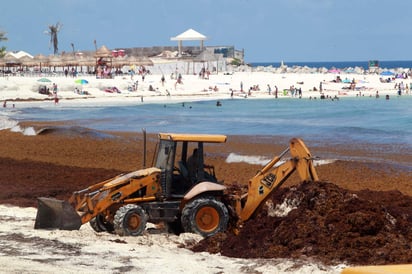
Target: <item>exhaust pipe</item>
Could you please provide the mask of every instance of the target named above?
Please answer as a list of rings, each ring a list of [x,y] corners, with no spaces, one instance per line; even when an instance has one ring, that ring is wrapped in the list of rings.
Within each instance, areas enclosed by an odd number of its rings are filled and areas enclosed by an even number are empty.
[[[46,198],[42,197],[38,199],[38,209],[35,222],[34,229],[49,229],[72,230],[79,230],[82,224],[80,217],[75,210],[67,201],[63,201],[51,198]]]
[[[147,168],[146,167],[146,163],[147,149],[147,138],[146,129],[144,128],[142,129],[143,135],[143,147],[144,145],[143,152],[143,169]]]

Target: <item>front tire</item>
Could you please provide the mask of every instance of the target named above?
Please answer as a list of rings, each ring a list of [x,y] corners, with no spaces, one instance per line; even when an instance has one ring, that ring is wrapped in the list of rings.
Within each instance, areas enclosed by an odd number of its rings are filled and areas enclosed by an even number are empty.
[[[114,229],[116,233],[121,236],[137,236],[142,235],[146,227],[147,219],[148,221],[148,216],[143,208],[140,206],[132,204],[128,204],[118,209],[114,217]]]
[[[225,231],[227,228],[229,217],[228,211],[225,205],[221,202],[211,197],[204,198],[199,198],[192,201],[187,204],[184,208],[182,212],[181,221],[183,228],[185,232],[191,232],[196,233],[204,237],[209,237],[215,235],[216,233]]]
[[[107,232],[112,233],[114,230],[113,224],[105,220],[105,216],[101,214],[99,214],[94,218],[89,221],[90,225],[93,229],[94,231],[99,232]]]

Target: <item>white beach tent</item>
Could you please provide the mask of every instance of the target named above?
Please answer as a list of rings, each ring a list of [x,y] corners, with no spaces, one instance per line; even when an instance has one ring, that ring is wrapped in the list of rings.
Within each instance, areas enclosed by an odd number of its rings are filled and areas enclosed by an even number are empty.
[[[28,53],[24,51],[13,51],[15,52],[9,51],[11,52],[7,52],[6,55],[10,55],[18,59],[23,58],[21,57],[28,56],[29,58],[33,58],[33,56]]]
[[[174,37],[171,37],[171,41],[178,41],[178,53],[180,57],[182,53],[182,41],[200,41],[200,49],[202,52],[203,48],[204,40],[207,40],[207,37],[204,35],[192,29],[188,29],[188,30]]]

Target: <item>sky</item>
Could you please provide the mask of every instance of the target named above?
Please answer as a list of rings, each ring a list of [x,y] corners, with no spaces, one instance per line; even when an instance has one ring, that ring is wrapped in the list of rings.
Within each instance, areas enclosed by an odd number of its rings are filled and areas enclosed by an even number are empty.
[[[346,61],[387,60],[412,60],[411,51],[412,43],[412,0],[230,0],[46,0],[12,0],[2,2],[0,10],[0,31],[6,32],[7,41],[0,42],[0,46],[5,46],[8,51],[25,51],[33,55],[41,54],[48,55],[53,54],[53,49],[50,45],[50,38],[46,33],[49,25],[62,24],[62,28],[58,34],[59,52],[72,50],[72,42],[76,50],[95,50],[94,39],[99,47],[105,44],[109,49],[120,48],[161,46],[177,46],[177,42],[169,39],[191,28],[208,37],[204,46],[233,46],[238,50],[245,50],[245,62],[281,62]],[[200,45],[198,42],[183,42],[184,46]]]

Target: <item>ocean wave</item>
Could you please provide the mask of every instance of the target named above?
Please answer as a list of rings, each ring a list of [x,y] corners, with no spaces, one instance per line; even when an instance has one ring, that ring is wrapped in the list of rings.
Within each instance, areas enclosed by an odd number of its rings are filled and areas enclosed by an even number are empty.
[[[0,130],[8,130],[12,132],[20,133],[27,136],[31,136],[49,134],[54,134],[52,133],[61,134],[75,136],[79,136],[97,138],[101,139],[102,138],[113,138],[113,135],[101,132],[100,131],[84,127],[76,126],[50,126],[38,128],[32,127],[30,126],[26,127],[22,127],[17,120],[14,120],[6,116],[0,115]]]
[[[261,165],[263,166],[269,163],[272,159],[268,158],[268,157],[252,155],[241,155],[234,153],[230,153],[226,159],[226,163],[238,163],[243,162],[248,164]],[[314,160],[314,162],[315,167],[316,166],[328,164],[332,163],[336,161],[335,159],[318,159]],[[280,160],[275,166],[275,167],[285,163],[285,160]]]
[[[262,165],[266,165],[271,159],[261,156],[255,156],[239,155],[235,153],[230,153],[226,159],[226,162],[229,163],[235,163],[244,162],[249,164]]]
[[[18,122],[9,118],[4,116],[0,116],[0,130],[6,129],[10,129],[14,127],[18,126]]]
[[[23,134],[24,135],[33,136],[31,135],[36,135],[36,132],[34,128],[33,127],[29,127],[23,128],[19,125],[18,121],[8,118],[10,117],[0,116],[0,130],[9,130],[12,132],[19,132]]]
[[[33,127],[29,127],[23,128],[19,125],[16,125],[16,126],[10,129],[10,131],[15,132],[19,132],[23,134],[24,135],[29,136],[33,136],[38,134],[34,128]]]
[[[84,137],[98,139],[115,138],[115,136],[108,133],[101,132],[96,130],[84,127],[76,126],[47,126],[49,127],[44,127],[36,131],[37,136],[38,135],[55,134],[59,134],[67,136],[78,137]]]

